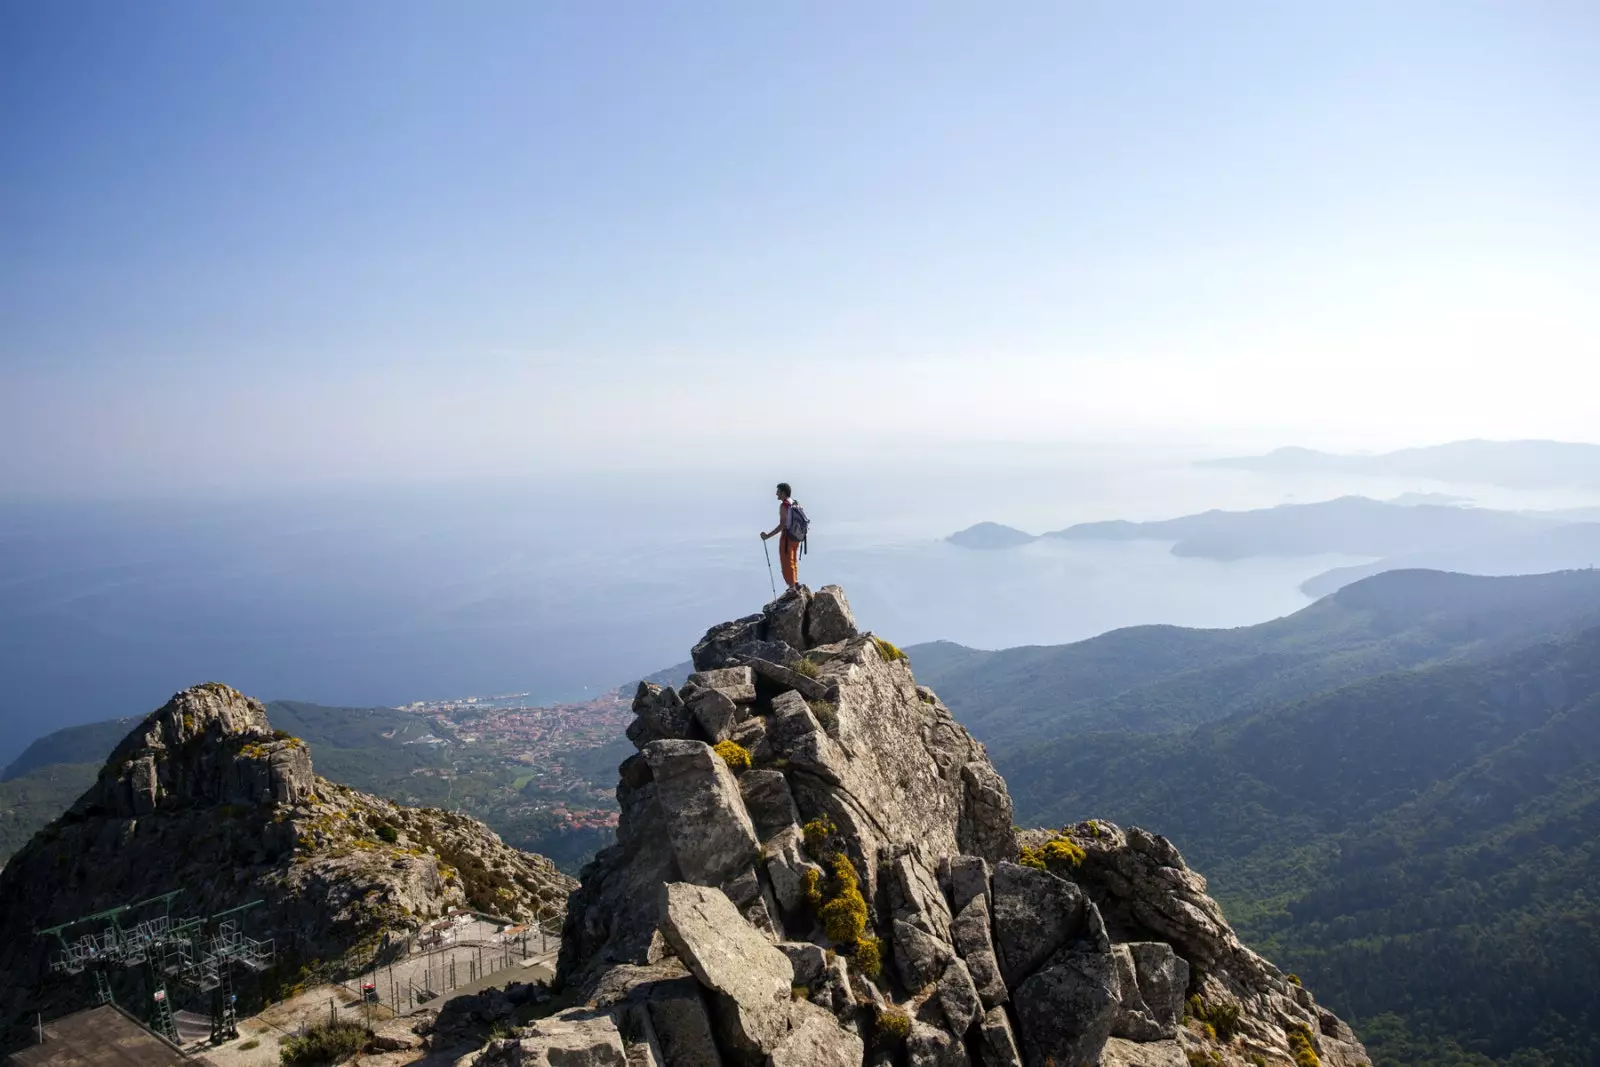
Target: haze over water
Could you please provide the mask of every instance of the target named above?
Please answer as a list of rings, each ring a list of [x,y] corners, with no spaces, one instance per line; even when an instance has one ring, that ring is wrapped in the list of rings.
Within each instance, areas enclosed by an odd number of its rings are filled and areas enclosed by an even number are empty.
[[[0,761],[32,738],[71,723],[144,713],[190,683],[220,679],[260,697],[355,705],[393,705],[420,698],[527,691],[539,700],[579,696],[679,662],[706,625],[758,610],[771,594],[758,531],[775,523],[769,479],[747,471],[705,480],[668,476],[309,492],[265,498],[187,497],[155,502],[35,502],[8,510],[0,526]],[[1307,577],[1354,560],[1337,556],[1221,562],[1173,557],[1164,543],[1037,542],[1012,551],[980,552],[954,547],[943,536],[987,518],[1038,532],[1096,519],[1168,517],[1211,507],[1248,508],[1362,491],[1379,497],[1446,487],[1386,480],[1295,480],[1193,467],[1174,453],[1044,450],[1023,462],[1009,451],[939,454],[920,466],[906,459],[783,471],[813,516],[815,545],[802,564],[803,581],[844,584],[863,624],[901,645],[942,638],[980,647],[1066,642],[1127,625],[1239,626],[1293,612],[1310,601],[1296,588]],[[1479,490],[1482,503],[1528,507],[1593,503],[1578,495]]]

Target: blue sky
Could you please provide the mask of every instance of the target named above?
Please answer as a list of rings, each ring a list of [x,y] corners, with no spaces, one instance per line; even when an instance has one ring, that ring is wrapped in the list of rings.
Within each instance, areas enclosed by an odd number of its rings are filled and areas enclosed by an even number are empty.
[[[0,490],[70,491],[456,476],[703,462],[772,435],[775,412],[796,413],[816,448],[985,441],[1111,440],[1386,447],[1474,435],[1600,439],[1600,123],[1600,7],[1587,3],[716,4],[99,2],[10,0],[0,23]]]

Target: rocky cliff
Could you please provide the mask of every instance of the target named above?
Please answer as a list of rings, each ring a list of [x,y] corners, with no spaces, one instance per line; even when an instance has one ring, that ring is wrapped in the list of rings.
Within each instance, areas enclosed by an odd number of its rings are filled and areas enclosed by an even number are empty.
[[[275,941],[279,965],[270,979],[282,985],[308,981],[372,959],[386,933],[397,937],[456,905],[512,918],[557,915],[574,883],[545,859],[510,848],[479,822],[441,811],[404,808],[317,777],[305,742],[271,730],[263,704],[214,682],[186,690],[139,723],[114,750],[95,783],[68,812],[36,835],[0,872],[0,1024],[84,1002],[85,989],[45,975],[48,957],[59,946],[35,935],[37,929],[180,888],[173,915],[205,915],[260,898],[266,902],[247,919],[250,934]]]
[[[1006,783],[934,693],[918,685],[899,649],[857,629],[842,590],[830,587],[777,600],[761,614],[712,628],[692,651],[697,672],[681,690],[641,684],[628,735],[639,751],[620,766],[618,840],[587,867],[568,908],[558,979],[574,1006],[475,1051],[460,1064],[799,1067],[905,1064],[911,1067],[1250,1064],[1351,1067],[1369,1062],[1354,1033],[1293,980],[1242,945],[1170,841],[1143,831],[1090,822],[1056,831],[1015,831]]]

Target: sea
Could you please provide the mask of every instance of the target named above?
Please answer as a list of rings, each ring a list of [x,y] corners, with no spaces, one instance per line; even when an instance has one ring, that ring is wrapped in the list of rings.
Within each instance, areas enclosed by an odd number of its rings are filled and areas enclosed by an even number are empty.
[[[534,702],[584,698],[682,661],[708,625],[758,611],[772,595],[777,564],[757,535],[777,523],[774,481],[746,467],[715,471],[533,476],[492,481],[8,500],[0,510],[0,767],[36,738],[64,726],[148,712],[187,685],[220,680],[257,697],[353,706],[385,706],[462,696],[528,693]],[[1123,626],[1154,623],[1199,627],[1241,627],[1294,612],[1310,603],[1299,583],[1359,557],[1327,556],[1219,562],[1175,557],[1166,543],[1044,540],[1000,552],[959,548],[944,538],[974,522],[996,521],[1038,533],[1092,520],[1169,518],[1211,508],[1242,509],[1360,494],[1387,500],[1407,493],[1446,493],[1490,507],[1552,508],[1595,504],[1593,499],[1391,479],[1293,479],[1196,465],[1183,455],[1149,451],[1080,449],[884,458],[872,453],[784,473],[814,522],[802,581],[844,586],[860,624],[901,646],[943,639],[981,648],[1072,642]]]

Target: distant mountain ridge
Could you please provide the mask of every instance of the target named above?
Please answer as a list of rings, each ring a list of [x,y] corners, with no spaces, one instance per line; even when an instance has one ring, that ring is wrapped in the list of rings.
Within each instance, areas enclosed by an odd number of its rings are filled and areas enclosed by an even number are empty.
[[[1358,678],[1452,659],[1482,657],[1600,619],[1600,571],[1583,571],[1505,578],[1488,578],[1428,571],[1391,571],[1353,584],[1289,617],[1231,630],[1200,630],[1169,626],[1142,626],[1118,630],[1074,644],[981,651],[945,643],[911,646],[919,673],[978,735],[998,751],[1037,740],[1041,731],[1128,730],[1154,732],[1196,725],[1256,706],[1303,697]]]
[[[1461,484],[1489,484],[1512,488],[1600,487],[1600,445],[1542,440],[1497,441],[1467,440],[1432,446],[1406,449],[1375,455],[1334,454],[1295,446],[1280,448],[1266,455],[1202,461],[1199,465],[1273,473],[1344,473],[1417,477]]]

